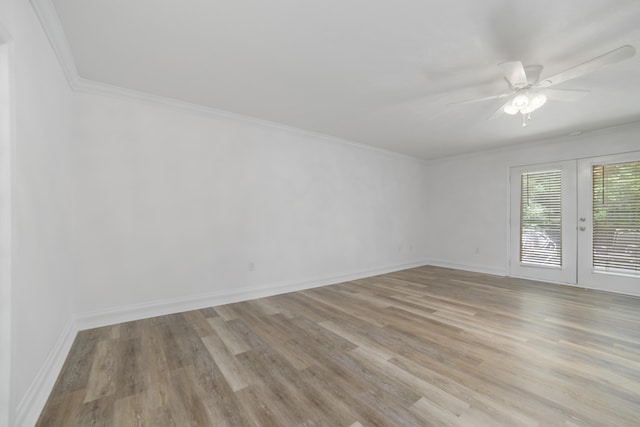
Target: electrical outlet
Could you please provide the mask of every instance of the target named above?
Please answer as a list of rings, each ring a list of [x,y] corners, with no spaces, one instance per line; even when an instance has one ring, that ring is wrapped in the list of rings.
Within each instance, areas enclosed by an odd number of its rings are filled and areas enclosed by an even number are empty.
[[[253,262],[249,262],[248,265],[248,271],[255,271],[255,263]]]

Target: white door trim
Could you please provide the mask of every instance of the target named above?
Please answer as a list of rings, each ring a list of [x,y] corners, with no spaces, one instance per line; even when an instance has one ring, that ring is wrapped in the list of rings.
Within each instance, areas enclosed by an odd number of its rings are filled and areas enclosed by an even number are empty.
[[[11,287],[12,243],[11,234],[12,190],[11,179],[12,171],[11,167],[13,151],[15,122],[15,105],[12,73],[13,44],[12,40],[0,23],[0,425],[11,425],[12,411],[10,382],[11,372]]]

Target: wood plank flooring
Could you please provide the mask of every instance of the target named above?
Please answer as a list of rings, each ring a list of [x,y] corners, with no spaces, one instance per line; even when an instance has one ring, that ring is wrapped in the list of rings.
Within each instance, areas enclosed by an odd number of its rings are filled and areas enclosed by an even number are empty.
[[[346,283],[250,301],[149,319],[80,332],[37,425],[41,426],[558,426],[640,426],[640,298],[432,267],[424,267]]]

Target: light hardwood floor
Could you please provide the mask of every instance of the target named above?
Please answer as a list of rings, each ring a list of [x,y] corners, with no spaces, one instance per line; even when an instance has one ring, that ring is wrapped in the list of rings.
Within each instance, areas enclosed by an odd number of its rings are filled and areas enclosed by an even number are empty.
[[[640,426],[640,298],[432,267],[424,267],[367,279],[256,300],[149,319],[80,332],[37,425],[43,426],[408,426],[448,425],[459,426]]]

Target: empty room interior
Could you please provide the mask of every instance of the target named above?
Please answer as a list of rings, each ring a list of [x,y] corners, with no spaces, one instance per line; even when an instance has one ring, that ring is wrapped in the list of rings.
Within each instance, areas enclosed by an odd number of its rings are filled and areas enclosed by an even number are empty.
[[[637,0],[337,1],[2,0],[0,14],[0,426],[637,426],[640,422],[640,80],[640,4]]]

